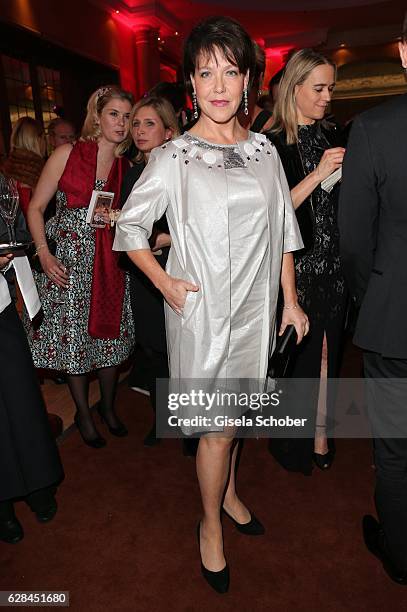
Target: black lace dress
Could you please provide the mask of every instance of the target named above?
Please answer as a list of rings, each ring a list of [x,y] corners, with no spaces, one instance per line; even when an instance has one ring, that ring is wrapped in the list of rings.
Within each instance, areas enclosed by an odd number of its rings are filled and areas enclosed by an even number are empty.
[[[313,248],[295,257],[297,290],[300,303],[314,324],[323,325],[339,318],[342,323],[345,293],[345,283],[341,268],[339,256],[339,234],[337,222],[337,209],[338,187],[327,194],[320,185],[312,193],[312,206],[315,220]],[[318,165],[325,149],[331,146],[326,140],[316,124],[299,126],[298,137],[298,147],[305,174],[311,173]]]
[[[329,193],[325,192],[320,185],[312,193],[311,200],[314,220],[313,245],[308,249],[294,253],[297,289],[299,301],[310,320],[310,333],[298,347],[292,361],[290,374],[293,380],[292,385],[301,401],[302,416],[307,416],[310,427],[307,438],[280,440],[272,440],[270,451],[284,467],[291,471],[300,471],[307,475],[311,473],[320,376],[324,336],[327,340],[328,379],[338,378],[342,351],[343,333],[347,299],[347,293],[339,256],[339,234],[337,222],[337,209],[339,190],[339,184]],[[329,143],[318,123],[299,126],[297,146],[283,144],[280,139],[277,145],[291,188],[303,179],[293,180],[292,169],[297,164],[293,157],[299,155],[304,177],[313,171],[318,165],[325,149],[337,146]],[[328,383],[327,412],[327,437],[333,435],[328,426],[333,416],[335,393],[335,382],[331,379]]]

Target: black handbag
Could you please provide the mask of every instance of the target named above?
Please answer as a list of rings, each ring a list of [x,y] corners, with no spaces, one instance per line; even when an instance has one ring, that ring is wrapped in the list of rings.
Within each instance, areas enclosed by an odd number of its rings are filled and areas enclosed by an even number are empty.
[[[278,337],[274,351],[269,359],[268,366],[267,376],[271,378],[280,378],[284,377],[288,367],[289,361],[295,349],[297,341],[297,333],[294,325],[288,325],[282,335]]]

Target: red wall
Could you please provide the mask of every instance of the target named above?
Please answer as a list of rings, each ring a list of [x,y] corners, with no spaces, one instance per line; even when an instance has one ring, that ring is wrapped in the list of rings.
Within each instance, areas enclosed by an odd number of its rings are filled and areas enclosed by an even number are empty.
[[[41,35],[46,39],[70,50],[104,64],[119,68],[123,87],[136,93],[135,70],[135,57],[132,32],[129,28],[113,19],[109,14],[82,0],[72,0],[68,3],[55,0],[0,0],[0,20],[27,28]]]

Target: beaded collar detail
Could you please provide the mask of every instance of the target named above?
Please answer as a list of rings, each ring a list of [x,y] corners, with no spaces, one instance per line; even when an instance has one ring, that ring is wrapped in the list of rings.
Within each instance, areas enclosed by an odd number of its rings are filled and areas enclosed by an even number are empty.
[[[253,157],[255,161],[259,162],[259,156],[267,140],[265,136],[260,134],[249,133],[249,139],[240,143],[223,145],[211,143],[186,132],[183,136],[172,141],[185,157],[184,164],[190,163],[188,157],[204,161],[210,170],[214,166],[227,170],[237,168],[247,168],[247,163]],[[173,157],[174,159],[179,156],[174,152]]]

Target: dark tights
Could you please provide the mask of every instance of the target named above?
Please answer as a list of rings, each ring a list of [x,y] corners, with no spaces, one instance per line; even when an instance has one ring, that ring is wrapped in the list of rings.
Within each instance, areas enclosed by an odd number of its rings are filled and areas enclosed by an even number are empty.
[[[67,375],[67,382],[78,413],[79,424],[85,437],[91,439],[98,435],[90,412],[89,403],[89,380],[87,374],[81,375]],[[117,427],[119,422],[114,411],[114,404],[117,386],[117,367],[113,366],[100,369],[97,372],[99,383],[101,396],[100,405],[105,419],[110,427]]]

